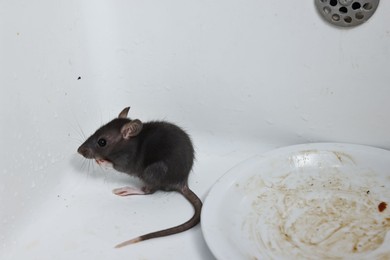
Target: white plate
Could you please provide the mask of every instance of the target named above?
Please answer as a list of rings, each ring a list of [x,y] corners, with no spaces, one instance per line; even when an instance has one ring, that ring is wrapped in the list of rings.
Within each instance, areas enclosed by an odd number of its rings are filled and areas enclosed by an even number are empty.
[[[218,180],[209,193],[205,201],[202,213],[202,230],[207,243],[217,259],[289,259],[293,258],[306,259],[342,258],[365,259],[390,259],[390,216],[390,207],[385,207],[390,201],[390,151],[366,146],[328,143],[330,144],[311,144],[299,145],[277,149],[239,164]]]

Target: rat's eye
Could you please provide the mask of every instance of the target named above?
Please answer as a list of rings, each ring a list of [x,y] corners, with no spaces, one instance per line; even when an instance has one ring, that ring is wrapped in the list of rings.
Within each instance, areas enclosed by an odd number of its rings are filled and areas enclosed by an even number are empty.
[[[104,138],[100,138],[98,141],[98,145],[101,147],[107,146],[106,145],[107,143],[105,139]]]

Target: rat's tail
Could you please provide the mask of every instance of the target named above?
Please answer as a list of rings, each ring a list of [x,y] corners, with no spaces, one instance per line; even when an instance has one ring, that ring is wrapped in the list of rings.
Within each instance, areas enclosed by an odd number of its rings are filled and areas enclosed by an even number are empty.
[[[198,196],[186,185],[179,191],[193,206],[195,211],[191,219],[180,225],[170,228],[150,233],[141,236],[133,239],[129,240],[117,245],[115,248],[120,248],[132,244],[142,241],[150,239],[155,238],[171,235],[185,231],[192,228],[200,222],[200,218],[202,203]]]

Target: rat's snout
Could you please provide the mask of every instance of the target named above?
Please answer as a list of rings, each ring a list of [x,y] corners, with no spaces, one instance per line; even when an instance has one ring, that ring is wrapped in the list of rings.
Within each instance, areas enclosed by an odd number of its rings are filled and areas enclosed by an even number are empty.
[[[82,145],[82,146],[79,147],[77,151],[80,154],[86,158],[90,159],[93,158],[93,154],[91,150],[91,149],[88,148]]]

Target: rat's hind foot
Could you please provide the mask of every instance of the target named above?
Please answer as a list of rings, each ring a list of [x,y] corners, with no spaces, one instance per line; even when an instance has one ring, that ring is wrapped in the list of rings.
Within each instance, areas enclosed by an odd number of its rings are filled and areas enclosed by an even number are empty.
[[[146,192],[140,189],[126,186],[127,187],[118,188],[113,190],[113,193],[119,196],[137,195],[142,195]]]
[[[140,189],[132,187],[126,186],[127,187],[118,188],[113,190],[113,193],[119,196],[137,195],[143,195],[153,193],[151,190],[145,187],[144,187]]]

